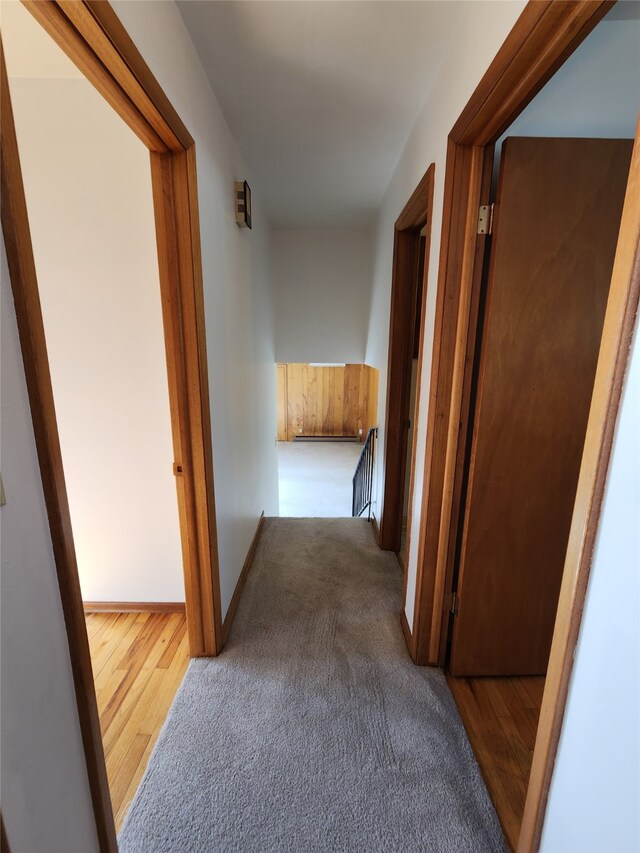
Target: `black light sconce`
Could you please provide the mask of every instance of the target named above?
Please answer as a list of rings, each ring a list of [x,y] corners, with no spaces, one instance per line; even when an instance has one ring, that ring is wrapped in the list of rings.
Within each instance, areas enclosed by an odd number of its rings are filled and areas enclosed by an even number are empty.
[[[241,227],[245,227],[252,228],[251,209],[251,191],[247,181],[235,182],[236,210],[236,222]]]

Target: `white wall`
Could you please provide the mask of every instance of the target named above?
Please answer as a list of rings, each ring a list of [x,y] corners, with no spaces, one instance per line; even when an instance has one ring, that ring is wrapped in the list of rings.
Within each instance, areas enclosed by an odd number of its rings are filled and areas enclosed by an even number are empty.
[[[275,350],[277,362],[297,362],[363,363],[365,358],[371,291],[371,233],[365,228],[333,229],[306,229],[276,229],[272,235],[272,268],[276,325]]]
[[[181,17],[174,2],[116,0],[111,4],[196,142],[210,390],[222,608],[224,617],[261,513],[278,515],[275,388],[272,298],[270,276],[270,233],[262,211],[260,189],[247,171],[205,75]],[[234,220],[234,181],[247,179],[252,188],[253,230],[239,229]]]
[[[621,405],[582,622],[560,743],[549,798],[541,850],[554,853],[614,851],[636,853],[640,848],[640,545],[638,529],[640,510],[640,345],[637,329]]]
[[[172,468],[173,456],[148,150],[85,78],[47,79],[10,79],[11,90],[45,329],[83,599],[91,601],[185,601],[177,502]]]
[[[98,849],[76,705],[69,653],[31,420],[3,241],[0,274],[1,301],[1,416],[0,463],[7,504],[0,509],[1,561],[1,738],[2,814],[13,853],[89,853]]]

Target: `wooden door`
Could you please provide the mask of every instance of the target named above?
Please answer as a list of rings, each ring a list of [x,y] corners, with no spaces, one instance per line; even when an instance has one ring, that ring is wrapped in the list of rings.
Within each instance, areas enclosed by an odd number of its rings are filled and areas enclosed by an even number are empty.
[[[287,430],[287,364],[277,364],[277,386],[276,390],[277,396],[277,441],[288,441]]]
[[[488,675],[543,674],[547,667],[617,237],[633,141],[619,140],[510,138],[503,145],[481,355],[458,580],[458,611],[454,621],[450,666],[453,675]]]

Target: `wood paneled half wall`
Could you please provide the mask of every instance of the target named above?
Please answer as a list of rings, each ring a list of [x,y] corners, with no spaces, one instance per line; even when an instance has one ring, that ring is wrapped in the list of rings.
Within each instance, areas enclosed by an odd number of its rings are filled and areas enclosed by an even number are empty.
[[[363,364],[323,365],[300,363],[277,363],[277,374],[278,440],[291,441],[297,436],[339,437],[358,436],[361,442],[365,439],[369,429],[377,424],[378,386],[378,370]]]

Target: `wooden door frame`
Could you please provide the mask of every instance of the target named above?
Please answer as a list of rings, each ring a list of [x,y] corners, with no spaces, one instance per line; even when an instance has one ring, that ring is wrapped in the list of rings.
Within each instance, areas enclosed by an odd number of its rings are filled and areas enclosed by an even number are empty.
[[[420,330],[418,356],[418,379],[421,375],[423,361],[428,272],[435,166],[431,164],[404,207],[394,225],[394,237],[387,384],[384,453],[383,461],[384,473],[380,518],[377,532],[378,544],[383,549],[398,552],[400,548],[406,471],[406,458],[408,438],[407,413],[410,403],[413,340],[406,329],[414,329],[420,255],[420,232],[426,226],[424,253],[424,267],[420,313]],[[417,431],[414,424],[412,440],[407,531],[403,571],[406,591],[408,557],[410,541]],[[419,411],[420,385],[418,380],[416,395],[413,417]]]
[[[182,548],[190,655],[209,656],[219,653],[223,645],[213,474],[213,468],[195,150],[195,143],[109,4],[103,0],[83,0],[71,3],[52,0],[23,0],[24,5],[150,150],[153,194],[174,455],[173,471],[176,479]],[[101,851],[117,851],[117,845],[67,496],[36,275],[5,62],[1,55],[2,223],[33,424],[72,667],[76,701],[98,839]]]
[[[446,165],[441,246],[427,428],[427,438],[413,626],[404,625],[410,654],[416,663],[443,666],[456,534],[458,525],[469,419],[469,401],[485,238],[477,233],[478,206],[488,203],[494,144],[520,113],[613,6],[611,0],[552,2],[530,0],[449,134]],[[615,427],[640,290],[640,149],[636,139],[613,272],[552,646],[518,851],[533,851],[539,846],[550,783],[557,751]]]

